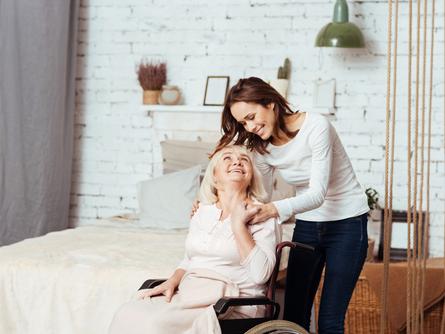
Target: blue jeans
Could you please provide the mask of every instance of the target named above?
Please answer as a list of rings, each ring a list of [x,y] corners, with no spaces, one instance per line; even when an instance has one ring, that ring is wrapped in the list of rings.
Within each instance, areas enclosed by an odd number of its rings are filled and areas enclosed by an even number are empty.
[[[309,330],[312,305],[319,284],[323,269],[325,267],[324,283],[320,302],[318,328],[319,334],[344,333],[344,319],[351,296],[366,258],[368,244],[367,235],[367,213],[359,216],[330,222],[316,222],[297,220],[294,230],[293,241],[307,244],[316,248],[314,252],[303,249],[294,249],[290,251],[287,273],[284,312],[284,319],[295,322]]]

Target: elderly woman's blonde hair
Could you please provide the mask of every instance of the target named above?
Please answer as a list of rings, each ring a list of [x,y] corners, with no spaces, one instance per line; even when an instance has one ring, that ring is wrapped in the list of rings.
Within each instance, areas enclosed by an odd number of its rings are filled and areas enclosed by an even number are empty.
[[[200,202],[207,204],[212,204],[218,201],[217,191],[214,174],[215,167],[221,160],[223,154],[230,150],[235,150],[248,156],[252,167],[252,178],[247,190],[247,194],[248,198],[262,202],[267,202],[267,194],[263,185],[260,173],[253,162],[252,155],[244,146],[238,145],[229,145],[213,154],[205,172],[201,185],[198,197]]]

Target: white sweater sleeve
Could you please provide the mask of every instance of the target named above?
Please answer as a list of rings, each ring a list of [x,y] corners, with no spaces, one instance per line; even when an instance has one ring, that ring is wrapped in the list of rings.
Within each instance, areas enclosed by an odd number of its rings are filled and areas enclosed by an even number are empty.
[[[273,202],[277,209],[281,221],[285,221],[295,214],[312,210],[320,207],[323,203],[327,193],[332,166],[334,141],[336,140],[335,132],[331,125],[325,118],[315,127],[310,135],[309,143],[312,154],[309,187],[306,191],[293,197]]]
[[[255,242],[255,245],[248,255],[240,264],[248,269],[248,273],[251,279],[257,284],[263,284],[267,282],[273,271],[276,261],[276,257],[275,253],[276,245],[280,242],[281,238],[278,226],[276,219],[270,219],[265,222],[251,226],[252,236]]]

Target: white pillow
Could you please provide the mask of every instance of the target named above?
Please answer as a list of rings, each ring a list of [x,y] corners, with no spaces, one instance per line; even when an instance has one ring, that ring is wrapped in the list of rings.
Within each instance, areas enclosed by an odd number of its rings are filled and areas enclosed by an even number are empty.
[[[160,177],[138,183],[138,197],[140,214],[139,215],[139,222],[141,226],[165,229],[188,228],[193,201],[196,199],[199,188],[199,179],[201,170],[201,166],[200,165],[180,171],[164,175]]]

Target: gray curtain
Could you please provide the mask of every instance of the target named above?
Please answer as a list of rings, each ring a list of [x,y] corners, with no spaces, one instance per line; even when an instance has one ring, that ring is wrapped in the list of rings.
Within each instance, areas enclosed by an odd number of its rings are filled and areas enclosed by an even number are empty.
[[[0,246],[68,227],[69,206],[73,144],[73,126],[78,0],[0,0]]]

